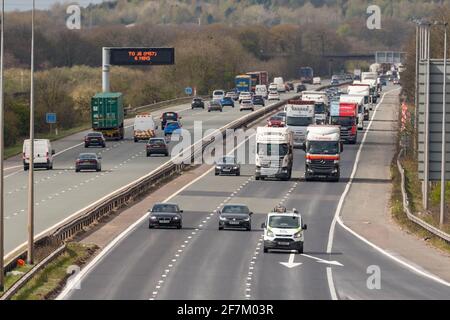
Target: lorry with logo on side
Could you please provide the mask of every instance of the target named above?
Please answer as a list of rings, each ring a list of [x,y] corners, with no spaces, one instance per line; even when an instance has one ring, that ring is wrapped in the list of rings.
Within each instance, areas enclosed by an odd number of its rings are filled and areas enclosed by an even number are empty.
[[[235,85],[237,92],[251,92],[252,82],[252,80],[250,76],[248,75],[239,75],[235,77]]]
[[[255,92],[256,88],[256,86],[261,85],[267,86],[269,81],[268,74],[268,72],[266,71],[258,71],[254,72],[247,72],[246,75],[249,75],[251,78],[251,91],[254,92]]]
[[[134,120],[133,131],[134,142],[137,142],[141,140],[145,140],[147,141],[151,138],[155,137],[157,128],[153,116],[149,113],[142,113],[136,115]]]
[[[310,67],[301,67],[299,71],[299,77],[301,82],[304,83],[309,84],[313,84],[314,72],[312,68]]]
[[[303,91],[301,95],[301,99],[307,101],[315,101],[315,118],[316,124],[326,124],[328,119],[328,112],[329,100],[326,92],[320,91]]]
[[[307,135],[305,144],[302,148],[305,152],[305,180],[308,181],[317,178],[325,178],[338,182],[340,177],[340,154],[343,150],[343,144],[340,135],[340,125],[312,125],[307,128]]]
[[[286,113],[286,126],[292,130],[294,137],[294,148],[301,148],[306,138],[306,130],[308,126],[315,123],[315,101],[297,100],[288,100],[286,106],[285,104],[284,110]]]
[[[256,144],[255,163],[256,167],[255,176],[255,180],[263,180],[266,178],[273,178],[285,180],[289,180],[292,176],[293,158],[293,132],[288,128],[284,127],[280,128],[272,127],[258,127],[256,135]]]
[[[341,95],[339,99],[340,104],[341,103],[352,103],[357,104],[357,117],[358,121],[357,126],[358,130],[363,130],[364,128],[364,123],[365,119],[369,117],[368,112],[368,108],[367,110],[364,106],[364,97],[360,95],[350,95],[346,94],[348,95]],[[366,114],[367,111],[367,116]]]
[[[330,108],[330,125],[340,125],[340,130],[341,140],[345,141],[351,144],[356,144],[357,140],[357,134],[358,112],[358,105],[355,103],[348,103],[336,101],[332,101]]]
[[[123,97],[122,93],[106,92],[108,93],[98,93],[93,97],[91,99],[91,116],[92,128],[94,131],[101,132],[105,138],[111,138],[117,140],[122,140],[124,137],[124,116]]]

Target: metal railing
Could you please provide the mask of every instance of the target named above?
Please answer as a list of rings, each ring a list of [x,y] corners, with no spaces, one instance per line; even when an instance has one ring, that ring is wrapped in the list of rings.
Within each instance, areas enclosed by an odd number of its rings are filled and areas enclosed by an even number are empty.
[[[403,153],[403,149],[401,149],[397,158],[397,166],[401,176],[401,189],[403,201],[403,209],[409,220],[417,224],[428,231],[442,239],[450,243],[450,235],[428,223],[411,213],[409,206],[409,201],[408,196],[406,190],[404,169],[401,164],[400,159]]]

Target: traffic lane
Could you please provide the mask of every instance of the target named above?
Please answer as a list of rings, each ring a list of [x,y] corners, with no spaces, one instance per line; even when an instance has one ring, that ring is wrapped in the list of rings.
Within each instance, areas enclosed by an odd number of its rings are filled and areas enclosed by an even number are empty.
[[[410,299],[419,300],[446,300],[450,299],[450,287],[446,286],[435,281],[427,278],[411,270],[389,258],[357,238],[338,225],[336,228],[333,246],[333,252],[342,252],[340,259],[344,267],[340,268],[333,268],[333,279],[339,299],[390,300]],[[420,270],[420,267],[415,266]]]
[[[115,142],[115,144],[97,152],[102,154],[102,173],[80,173],[76,174],[71,170],[62,174],[51,171],[36,171],[37,182],[43,179],[36,189],[36,232],[38,233],[57,223],[63,219],[110,193],[152,171],[170,159],[166,157],[146,157],[144,143],[135,143],[131,141],[132,129],[126,129],[127,140]],[[23,172],[19,174],[22,179],[14,179],[14,184],[9,187],[13,191],[19,190],[6,201],[6,223],[8,232],[5,243],[6,253],[15,248],[26,239],[26,230],[22,227],[26,220],[27,182],[27,173]],[[243,115],[236,109],[226,109],[225,111],[217,114],[204,112],[194,118],[203,122],[203,131],[219,128]],[[186,116],[188,125],[184,127],[192,132],[194,117]],[[64,166],[74,165],[72,160],[67,162]],[[171,148],[177,143],[170,143]],[[80,146],[80,150],[85,151],[84,147]],[[115,145],[119,147],[111,148]],[[58,168],[57,163],[54,168]],[[162,134],[160,130],[158,134]]]
[[[257,255],[256,250],[258,242],[262,234],[261,224],[267,212],[277,205],[284,195],[295,183],[291,182],[284,182],[280,185],[268,196],[267,191],[267,184],[257,181],[250,177],[247,184],[241,189],[236,191],[235,195],[226,203],[246,204],[253,213],[252,220],[252,231],[236,230],[218,230],[218,217],[213,217],[208,223],[206,229],[200,233],[182,255],[155,298],[160,299],[243,299],[247,296],[251,275],[248,270]],[[238,177],[214,177],[215,182],[206,183],[203,187],[203,197],[210,197],[210,188],[219,188],[224,185],[223,180],[230,181],[238,180]],[[240,169],[247,175],[254,175],[254,166],[245,165]],[[186,192],[192,195],[190,191],[185,190],[179,197],[185,197]],[[195,198],[189,202],[197,203]]]

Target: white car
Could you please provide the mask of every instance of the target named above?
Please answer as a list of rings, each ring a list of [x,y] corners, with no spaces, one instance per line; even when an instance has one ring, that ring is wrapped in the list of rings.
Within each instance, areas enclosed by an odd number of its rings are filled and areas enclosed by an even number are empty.
[[[252,98],[252,96],[250,92],[240,92],[239,99],[239,103],[240,103],[244,100],[251,100]]]
[[[269,92],[268,96],[268,100],[271,101],[271,100],[275,100],[279,101],[280,100],[280,96],[278,92]]]
[[[314,77],[313,80],[313,85],[321,85],[321,78],[319,77]]]
[[[248,99],[244,100],[242,100],[240,104],[240,111],[247,110],[255,111],[255,107],[252,101]]]
[[[225,91],[223,90],[214,90],[212,96],[212,100],[221,100],[223,99],[225,95]]]
[[[307,225],[303,223],[302,217],[295,208],[289,212],[283,207],[278,207],[268,214],[266,220],[262,225],[264,232],[264,252],[267,253],[270,249],[279,250],[294,250],[301,254],[303,253],[304,245],[304,231],[307,230]]]

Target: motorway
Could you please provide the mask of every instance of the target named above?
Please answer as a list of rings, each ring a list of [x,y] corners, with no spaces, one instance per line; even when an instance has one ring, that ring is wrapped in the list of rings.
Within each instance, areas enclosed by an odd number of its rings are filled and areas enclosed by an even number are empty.
[[[50,171],[37,169],[35,173],[35,233],[39,234],[101,198],[147,174],[170,159],[166,157],[154,156],[146,158],[145,142],[134,143],[132,137],[132,127],[133,119],[126,120],[125,140],[121,141],[108,141],[106,149],[96,148],[84,149],[83,140],[86,132],[81,132],[52,143],[56,153],[54,160],[54,169]],[[22,161],[20,155],[5,161],[5,250],[7,254],[25,242],[27,238],[27,205],[28,173],[23,171]],[[197,109],[191,110],[189,103],[165,108],[153,113],[160,128],[159,116],[166,111],[176,111],[181,113],[183,128],[193,132],[194,121],[202,121],[203,132],[209,129],[217,129],[247,114],[249,111],[240,112],[237,103],[235,108],[225,107],[223,112],[207,112],[207,110]],[[102,172],[87,172],[75,173],[74,167],[77,156],[83,152],[95,152],[102,156]],[[281,94],[281,99],[286,99],[296,94],[291,93]],[[172,141],[170,148],[177,143]],[[157,135],[162,135],[161,129]]]
[[[66,299],[275,299],[450,299],[450,285],[424,276],[397,262],[346,230],[341,224],[336,223],[335,214],[351,176],[364,135],[360,132],[357,145],[345,145],[341,160],[341,182],[304,182],[304,152],[295,149],[293,179],[289,181],[254,181],[254,165],[241,165],[241,177],[214,176],[213,172],[209,171],[169,197],[168,201],[178,203],[183,211],[183,230],[149,229],[145,218],[117,239],[117,243],[104,251],[78,275],[81,289],[65,290],[59,298]],[[305,238],[305,253],[300,255],[283,252],[263,253],[261,224],[269,211],[278,204],[299,210],[308,226]],[[216,210],[226,203],[244,203],[255,213],[252,220],[253,231],[219,231]],[[398,107],[398,90],[390,86],[385,89],[386,96],[376,109]],[[370,270],[380,270],[380,286],[371,278]],[[252,149],[254,144],[250,141],[238,147]],[[376,131],[365,130],[368,136],[376,139]]]

